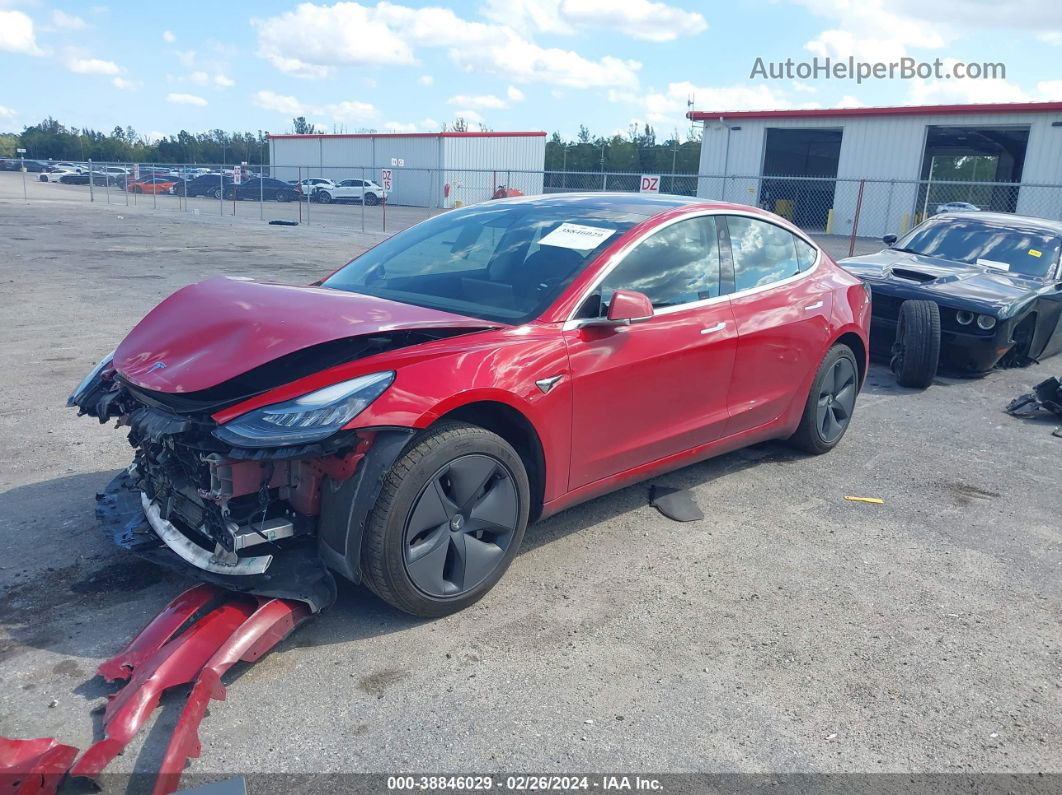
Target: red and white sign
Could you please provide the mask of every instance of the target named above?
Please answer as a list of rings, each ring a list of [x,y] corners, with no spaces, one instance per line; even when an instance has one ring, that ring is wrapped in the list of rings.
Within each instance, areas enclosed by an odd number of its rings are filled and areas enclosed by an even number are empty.
[[[642,192],[659,193],[660,187],[660,175],[642,175],[640,179],[640,184],[639,191]]]
[[[386,192],[392,191],[393,173],[392,169],[381,169],[381,185]]]
[[[233,181],[235,185],[240,185],[242,181],[242,167],[238,166],[233,168],[232,174],[233,176]]]

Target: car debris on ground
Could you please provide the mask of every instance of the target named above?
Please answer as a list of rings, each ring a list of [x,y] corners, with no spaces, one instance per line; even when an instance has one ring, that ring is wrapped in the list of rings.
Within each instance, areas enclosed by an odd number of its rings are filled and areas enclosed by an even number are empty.
[[[1062,383],[1058,377],[1051,377],[1035,385],[1031,392],[1026,393],[1014,399],[1005,407],[1005,411],[1015,417],[1024,418],[1042,417],[1044,411],[1049,412],[1062,418]],[[1053,435],[1062,438],[1062,425],[1054,430]]]

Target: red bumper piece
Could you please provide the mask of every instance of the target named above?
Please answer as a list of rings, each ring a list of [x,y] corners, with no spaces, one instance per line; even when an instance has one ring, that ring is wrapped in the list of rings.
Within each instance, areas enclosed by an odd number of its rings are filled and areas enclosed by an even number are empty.
[[[74,747],[61,744],[50,738],[26,739],[12,739],[0,737],[0,791],[6,795],[47,795],[55,791],[79,751]]]

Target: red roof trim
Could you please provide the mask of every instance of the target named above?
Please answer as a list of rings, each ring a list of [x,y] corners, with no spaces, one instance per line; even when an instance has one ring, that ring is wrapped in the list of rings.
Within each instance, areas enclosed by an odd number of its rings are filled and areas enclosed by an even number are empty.
[[[545,137],[547,133],[543,131],[520,131],[518,132],[437,132],[403,133],[399,132],[389,133],[330,134],[266,134],[269,139],[290,138],[364,138],[397,137],[436,137],[449,138],[536,137]]]
[[[1062,112],[1062,102],[1016,102],[1008,103],[874,107],[771,110],[747,111],[691,111],[686,116],[693,121],[713,121],[721,117],[729,119],[811,118],[911,115],[933,115],[956,114],[1044,112]]]

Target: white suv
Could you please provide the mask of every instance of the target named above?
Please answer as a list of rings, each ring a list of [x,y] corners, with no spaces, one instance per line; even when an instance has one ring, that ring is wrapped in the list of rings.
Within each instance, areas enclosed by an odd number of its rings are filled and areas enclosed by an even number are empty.
[[[365,179],[346,179],[330,187],[320,186],[310,193],[310,198],[314,201],[325,203],[344,201],[352,201],[361,202],[371,206],[379,204],[386,196],[384,189],[378,184],[371,180]]]

